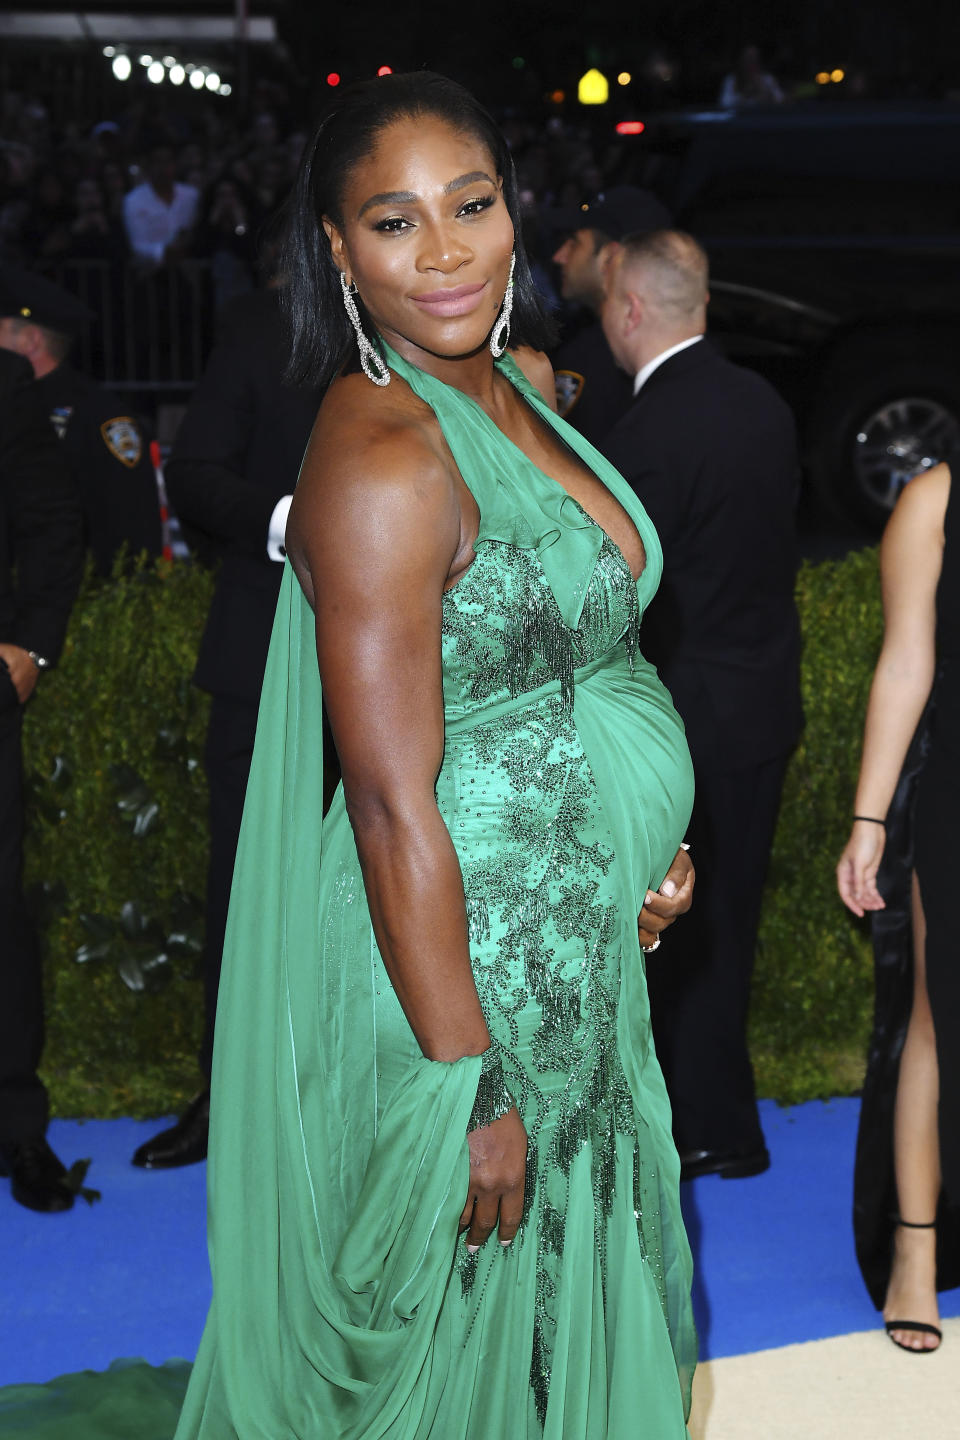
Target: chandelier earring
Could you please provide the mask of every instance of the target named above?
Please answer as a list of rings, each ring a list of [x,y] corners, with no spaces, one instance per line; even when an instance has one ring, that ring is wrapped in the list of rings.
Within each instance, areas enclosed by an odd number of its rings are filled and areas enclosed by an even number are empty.
[[[377,386],[387,386],[390,382],[391,376],[389,367],[364,332],[354,297],[358,292],[355,284],[347,280],[345,272],[339,271],[344,307],[355,333],[362,367],[365,374]]]
[[[516,251],[511,256],[509,276],[503,301],[499,315],[490,336],[489,345],[491,353],[495,359],[500,358],[508,348],[514,293],[514,273],[516,261]]]

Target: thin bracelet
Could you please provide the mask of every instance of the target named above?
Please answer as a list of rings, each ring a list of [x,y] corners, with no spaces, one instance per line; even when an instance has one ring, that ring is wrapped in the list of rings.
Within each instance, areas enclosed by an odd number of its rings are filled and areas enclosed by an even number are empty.
[[[856,815],[852,816],[854,821],[863,821],[880,825],[886,830],[887,826],[886,820],[862,815]]]

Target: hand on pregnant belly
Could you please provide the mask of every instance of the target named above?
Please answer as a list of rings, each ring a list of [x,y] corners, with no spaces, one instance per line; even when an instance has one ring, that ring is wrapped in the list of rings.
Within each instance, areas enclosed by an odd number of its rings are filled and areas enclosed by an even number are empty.
[[[679,916],[689,910],[692,903],[695,878],[694,867],[685,849],[680,847],[663,882],[656,893],[648,891],[644,905],[638,917],[638,932],[640,944],[645,950],[655,948],[663,931]]]

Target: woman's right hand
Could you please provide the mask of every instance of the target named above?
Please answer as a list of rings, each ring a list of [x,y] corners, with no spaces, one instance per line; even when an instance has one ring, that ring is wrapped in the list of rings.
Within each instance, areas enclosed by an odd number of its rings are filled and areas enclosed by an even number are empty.
[[[500,1243],[507,1244],[514,1238],[522,1218],[528,1137],[516,1107],[489,1125],[469,1132],[470,1170],[469,1190],[459,1224],[460,1231],[467,1231],[466,1244],[472,1252],[485,1242],[494,1230],[498,1229]]]
[[[874,822],[855,821],[848,841],[837,865],[837,881],[839,893],[844,903],[855,915],[862,917],[866,911],[876,911],[885,908],[885,903],[877,888],[876,879],[885,846],[886,834],[884,827]]]

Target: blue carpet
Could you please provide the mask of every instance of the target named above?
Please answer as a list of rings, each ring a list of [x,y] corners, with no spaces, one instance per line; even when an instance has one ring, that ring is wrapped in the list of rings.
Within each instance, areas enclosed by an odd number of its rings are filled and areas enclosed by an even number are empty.
[[[195,1355],[210,1295],[204,1228],[204,1166],[151,1174],[131,1167],[130,1153],[161,1124],[125,1121],[52,1123],[50,1141],[66,1163],[84,1155],[94,1157],[87,1181],[104,1195],[92,1208],[80,1203],[66,1216],[37,1216],[15,1205],[0,1181],[0,1272],[3,1276],[0,1312],[0,1384],[37,1381],[84,1368],[105,1369],[118,1356],[137,1355],[154,1363]],[[764,1101],[761,1110],[773,1162],[768,1174],[739,1182],[706,1177],[683,1188],[684,1206],[697,1265],[695,1299],[703,1358],[714,1358],[868,1329],[878,1323],[855,1266],[850,1223],[851,1180],[858,1101],[839,1100],[785,1109]],[[960,1316],[960,1290],[941,1297],[944,1316]]]

